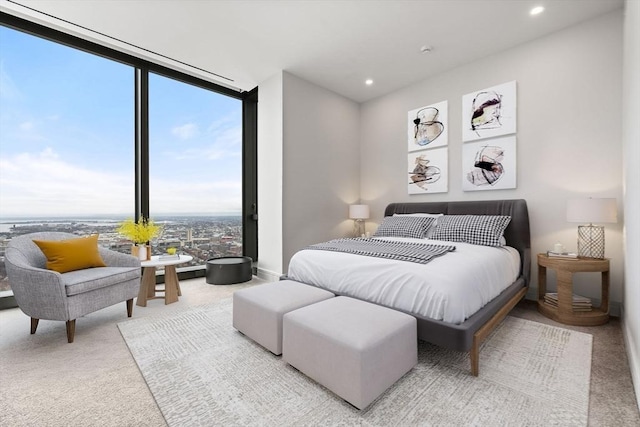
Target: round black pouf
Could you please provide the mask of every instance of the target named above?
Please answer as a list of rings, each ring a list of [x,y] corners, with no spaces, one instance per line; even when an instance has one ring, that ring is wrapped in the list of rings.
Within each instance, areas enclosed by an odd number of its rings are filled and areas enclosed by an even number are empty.
[[[206,267],[206,283],[217,285],[225,285],[239,283],[252,280],[252,258],[248,257],[221,257],[207,260]]]

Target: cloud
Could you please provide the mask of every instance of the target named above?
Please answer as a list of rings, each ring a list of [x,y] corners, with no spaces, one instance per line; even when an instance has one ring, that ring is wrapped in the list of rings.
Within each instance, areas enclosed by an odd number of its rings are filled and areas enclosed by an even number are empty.
[[[0,185],[3,189],[0,193],[0,214],[5,217],[10,216],[58,216],[62,215],[113,214],[127,212],[133,203],[134,189],[132,174],[97,172],[63,162],[52,148],[48,148],[37,154],[21,153],[10,157],[0,156],[0,168],[3,172],[0,176]]]
[[[206,214],[242,212],[242,185],[240,181],[204,181],[192,182],[186,187],[183,181],[168,179],[152,179],[150,183],[150,201],[153,208],[156,212],[171,213],[201,213]]]
[[[2,133],[0,136],[3,140],[14,140],[14,144],[7,144],[7,148],[14,148],[15,146],[20,147],[20,142],[37,142],[50,141],[51,137],[52,129],[49,125],[49,119],[44,120],[35,118],[28,114],[24,114],[16,109],[5,108],[0,115]]]
[[[240,110],[236,111],[232,111],[225,115],[216,119],[216,120],[212,121],[207,128],[207,132],[212,133],[238,122],[239,118],[241,114]]]
[[[198,135],[199,131],[197,125],[193,123],[188,123],[181,126],[177,126],[171,129],[171,133],[179,138],[179,139],[184,140],[190,139]]]
[[[22,94],[7,71],[5,70],[5,66],[4,62],[0,62],[0,98],[10,100],[20,99],[24,96]]]
[[[48,159],[50,160],[59,158],[58,154],[51,148],[47,147],[40,153],[40,157],[43,159]]]
[[[192,160],[196,159],[217,160],[225,158],[232,158],[241,156],[242,150],[242,128],[240,124],[235,126],[216,130],[207,135],[207,138],[213,141],[207,144],[203,144],[197,147],[189,147],[180,152],[167,152],[164,154],[175,160]]]
[[[118,215],[129,216],[133,215],[134,185],[132,172],[112,172],[96,171],[66,162],[53,148],[47,148],[39,153],[22,153],[10,156],[0,153],[0,217],[53,217],[79,215]],[[240,181],[195,181],[186,183],[168,176],[159,180],[152,178],[151,185],[152,216],[174,213],[214,214],[224,212],[240,212],[242,204],[242,190]]]
[[[29,121],[25,122],[23,122],[19,124],[19,128],[21,131],[28,132],[32,131],[34,129],[35,125],[33,122]]]

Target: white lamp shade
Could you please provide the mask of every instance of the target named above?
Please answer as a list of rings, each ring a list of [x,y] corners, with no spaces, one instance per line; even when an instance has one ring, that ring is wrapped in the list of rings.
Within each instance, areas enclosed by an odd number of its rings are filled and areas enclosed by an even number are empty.
[[[617,223],[617,202],[615,198],[585,198],[583,199],[569,199],[567,202],[567,221],[581,223]]]
[[[368,219],[370,215],[369,205],[357,204],[355,205],[350,205],[349,208],[349,218],[352,219]]]

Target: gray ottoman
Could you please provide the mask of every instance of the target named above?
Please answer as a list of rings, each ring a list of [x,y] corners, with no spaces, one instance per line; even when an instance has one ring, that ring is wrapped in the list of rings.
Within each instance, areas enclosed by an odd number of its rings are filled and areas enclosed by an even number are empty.
[[[283,315],[290,311],[334,297],[333,293],[316,287],[289,280],[282,281],[259,285],[236,291],[233,295],[233,327],[258,343],[276,355],[282,354],[282,329]]]
[[[403,313],[348,297],[336,297],[285,314],[283,325],[283,360],[330,390],[359,409],[364,409],[380,395],[417,364],[417,323],[415,318]]]

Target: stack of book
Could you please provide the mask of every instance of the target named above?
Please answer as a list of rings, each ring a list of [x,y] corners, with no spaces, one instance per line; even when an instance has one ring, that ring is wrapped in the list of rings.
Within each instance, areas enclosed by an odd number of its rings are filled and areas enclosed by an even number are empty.
[[[592,310],[592,306],[591,301],[589,298],[573,294],[573,311],[579,311],[586,312]],[[545,303],[549,305],[558,308],[558,293],[546,293],[544,297]]]
[[[180,258],[181,257],[177,254],[169,255],[171,254],[164,254],[159,256],[159,260],[167,261],[170,260],[179,260]]]
[[[550,257],[562,258],[573,259],[577,259],[578,257],[577,253],[571,252],[561,252],[547,251],[547,256]]]

